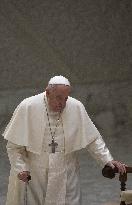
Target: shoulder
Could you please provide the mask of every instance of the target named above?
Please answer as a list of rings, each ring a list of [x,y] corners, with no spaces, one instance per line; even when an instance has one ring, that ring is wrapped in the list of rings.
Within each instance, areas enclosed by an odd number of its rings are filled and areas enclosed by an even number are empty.
[[[69,96],[67,102],[69,105],[79,107],[84,107],[84,106],[81,101],[78,100],[74,98]]]
[[[24,99],[19,105],[19,107],[23,107],[32,105],[38,103],[42,100],[44,93],[40,93],[40,94],[35,95]]]

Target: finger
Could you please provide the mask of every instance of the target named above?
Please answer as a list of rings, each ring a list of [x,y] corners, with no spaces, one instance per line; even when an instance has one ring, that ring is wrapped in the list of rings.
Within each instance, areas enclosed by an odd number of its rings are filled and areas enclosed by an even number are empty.
[[[118,172],[122,174],[126,173],[126,169],[124,165],[119,165],[118,168]]]
[[[126,168],[124,164],[122,164],[120,165],[122,172],[122,173],[126,173]]]
[[[25,182],[28,181],[27,176],[28,178],[28,174],[24,172],[20,173],[19,172],[18,177],[19,179]]]
[[[123,170],[122,174],[126,173],[126,168],[123,164],[122,168],[122,172]]]
[[[27,176],[26,179],[24,176],[23,178],[19,179],[24,182],[28,182]]]

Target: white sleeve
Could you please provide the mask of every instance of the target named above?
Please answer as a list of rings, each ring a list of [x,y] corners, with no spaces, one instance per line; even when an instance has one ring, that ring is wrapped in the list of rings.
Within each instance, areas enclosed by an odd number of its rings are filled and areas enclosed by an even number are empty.
[[[101,137],[98,137],[98,138],[86,147],[87,151],[89,151],[93,158],[95,158],[98,163],[103,167],[105,165],[110,161],[114,159],[113,158],[110,153],[108,149],[105,144],[105,143]]]
[[[28,154],[25,147],[23,146],[17,145],[12,143],[8,141],[7,144],[7,146],[6,146],[9,159],[11,166],[17,174],[18,173],[24,171],[29,171],[28,160],[27,154]]]

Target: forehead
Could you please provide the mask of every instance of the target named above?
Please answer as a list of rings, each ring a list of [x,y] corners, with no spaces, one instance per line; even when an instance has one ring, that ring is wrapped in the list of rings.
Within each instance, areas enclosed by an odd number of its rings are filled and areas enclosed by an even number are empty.
[[[53,93],[56,95],[68,95],[70,91],[70,86],[60,85],[56,85],[53,90]]]

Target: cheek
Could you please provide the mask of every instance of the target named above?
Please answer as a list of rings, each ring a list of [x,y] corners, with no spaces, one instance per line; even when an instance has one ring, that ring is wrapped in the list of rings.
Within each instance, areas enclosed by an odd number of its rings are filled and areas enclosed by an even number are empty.
[[[57,101],[55,100],[51,100],[50,103],[52,107],[55,107],[57,105]]]
[[[63,105],[66,105],[66,101],[65,102],[64,100]]]
[[[62,102],[61,104],[63,108],[66,106],[66,102]]]

